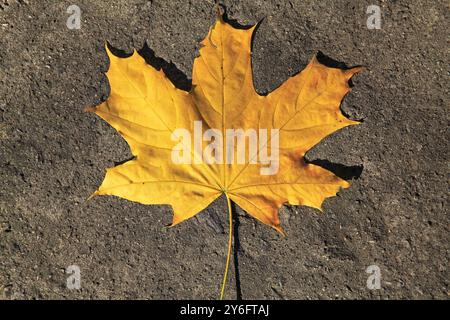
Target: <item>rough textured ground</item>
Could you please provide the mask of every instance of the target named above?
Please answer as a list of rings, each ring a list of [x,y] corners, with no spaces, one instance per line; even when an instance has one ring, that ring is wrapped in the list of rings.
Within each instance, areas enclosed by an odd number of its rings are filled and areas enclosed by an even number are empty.
[[[227,236],[226,206],[222,198],[196,217],[172,229],[164,228],[171,220],[171,209],[166,206],[146,206],[111,197],[101,197],[85,201],[102,181],[105,168],[131,157],[126,144],[114,130],[94,115],[83,113],[84,107],[97,104],[107,97],[109,89],[105,75],[108,63],[104,49],[105,40],[127,53],[147,43],[156,55],[175,65],[150,57],[151,62],[164,66],[178,85],[188,86],[186,79],[177,72],[177,68],[189,77],[199,41],[205,36],[214,18],[213,1],[74,0],[68,1],[40,0],[0,0],[0,297],[5,299],[156,298],[217,298],[225,260]],[[350,66],[364,64],[368,70],[354,78],[354,89],[341,107],[350,118],[365,120],[363,125],[346,128],[325,140],[307,155],[354,179],[352,187],[325,201],[323,214],[307,207],[284,207],[280,217],[289,236],[283,238],[274,231],[239,212],[238,289],[232,272],[227,297],[284,299],[315,298],[339,299],[432,298],[449,299],[449,283],[448,148],[448,66],[447,35],[449,16],[445,0],[398,1],[274,1],[251,0],[245,1],[224,1],[230,17],[245,25],[264,19],[254,39],[253,60],[256,89],[267,93],[303,67],[317,50]],[[383,16],[381,31],[366,28],[366,6],[379,3]],[[67,6],[77,4],[82,8],[82,23],[80,31],[66,28]],[[74,264],[81,268],[81,290],[66,289],[65,267]],[[381,290],[368,290],[366,268],[373,263],[382,268]]]

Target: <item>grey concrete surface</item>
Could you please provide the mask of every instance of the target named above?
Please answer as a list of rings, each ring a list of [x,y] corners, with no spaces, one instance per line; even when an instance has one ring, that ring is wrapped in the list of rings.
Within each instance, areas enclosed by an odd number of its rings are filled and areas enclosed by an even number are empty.
[[[162,60],[152,59],[165,66],[178,84],[188,86],[186,79],[176,72],[177,68],[189,78],[199,41],[205,36],[214,19],[214,1],[74,0],[0,0],[0,298],[5,299],[214,299],[218,297],[225,259],[227,240],[227,214],[224,199],[220,199],[199,215],[172,229],[164,228],[171,220],[171,208],[166,206],[146,206],[111,197],[102,197],[86,202],[87,198],[103,180],[104,169],[131,157],[126,143],[109,125],[82,109],[105,100],[110,90],[104,73],[108,66],[104,42],[128,53],[147,44],[157,56],[174,64],[166,65]],[[449,295],[448,134],[448,2],[443,0],[352,1],[248,0],[244,1],[224,1],[229,17],[244,25],[253,24],[264,18],[254,40],[253,61],[256,88],[260,92],[270,91],[304,67],[313,54],[320,50],[327,56],[350,66],[365,65],[367,70],[354,78],[354,88],[341,107],[350,118],[364,120],[363,125],[347,128],[327,138],[307,155],[352,178],[352,187],[325,201],[323,214],[308,207],[284,207],[279,214],[288,236],[284,239],[274,231],[250,218],[238,209],[238,282],[233,267],[226,297],[249,299],[382,299],[431,298],[448,299]],[[79,31],[66,28],[67,6],[77,4],[82,9],[82,22]],[[368,30],[366,8],[373,3],[381,6],[382,26],[380,30]],[[81,290],[69,290],[66,286],[66,267],[77,264],[81,271]],[[381,271],[381,290],[368,290],[366,267],[377,264]]]

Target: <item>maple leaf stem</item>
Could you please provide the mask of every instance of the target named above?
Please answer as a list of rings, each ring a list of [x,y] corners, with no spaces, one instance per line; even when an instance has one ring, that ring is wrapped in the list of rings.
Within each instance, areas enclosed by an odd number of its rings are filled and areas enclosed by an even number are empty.
[[[233,233],[233,221],[232,212],[231,201],[227,193],[225,193],[227,201],[228,206],[229,222],[229,235],[228,244],[227,257],[225,269],[223,277],[222,285],[221,289],[220,300],[223,300],[226,286],[227,278],[228,272],[229,274],[229,269],[231,254],[232,249]]]

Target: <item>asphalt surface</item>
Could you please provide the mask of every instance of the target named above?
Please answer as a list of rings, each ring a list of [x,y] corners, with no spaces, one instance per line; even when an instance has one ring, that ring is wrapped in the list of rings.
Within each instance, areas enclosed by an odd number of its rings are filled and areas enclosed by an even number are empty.
[[[226,204],[223,197],[197,216],[171,229],[164,228],[172,220],[169,206],[146,206],[113,197],[86,198],[100,185],[106,168],[130,158],[131,154],[124,140],[106,123],[82,110],[105,100],[110,92],[105,73],[109,65],[103,45],[106,41],[126,55],[139,48],[150,63],[163,68],[180,88],[189,88],[193,61],[201,41],[215,18],[213,1],[161,1],[125,0],[108,1],[0,0],[0,297],[4,299],[213,299],[218,297],[225,260],[228,232]],[[255,221],[237,207],[236,247],[226,298],[258,299],[362,299],[449,298],[448,127],[448,2],[443,0],[351,1],[275,1],[250,0],[246,1],[223,1],[229,18],[244,26],[263,20],[254,37],[253,66],[256,89],[261,93],[271,91],[305,66],[313,54],[321,50],[324,61],[336,66],[365,65],[367,70],[353,79],[353,92],[345,98],[342,109],[350,118],[365,121],[362,125],[349,127],[330,136],[308,153],[308,159],[322,165],[351,180],[352,186],[324,202],[324,213],[305,207],[284,207],[279,214],[288,237],[283,238],[272,229]],[[382,21],[380,30],[367,28],[367,5],[380,5]],[[81,28],[72,30],[66,26],[68,6],[77,4],[81,10]],[[372,265],[378,266],[381,273],[381,289],[372,290],[365,286],[369,275],[365,270]],[[68,289],[66,267],[78,265],[81,275],[80,289]]]

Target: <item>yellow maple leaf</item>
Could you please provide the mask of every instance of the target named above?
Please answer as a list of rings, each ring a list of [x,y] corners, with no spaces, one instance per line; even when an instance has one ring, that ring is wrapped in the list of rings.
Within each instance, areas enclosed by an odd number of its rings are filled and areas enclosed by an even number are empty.
[[[125,138],[135,159],[107,170],[105,179],[94,195],[112,195],[145,204],[170,204],[173,209],[173,226],[190,218],[205,208],[219,196],[225,193],[229,206],[232,200],[253,217],[283,233],[277,212],[283,204],[304,205],[320,209],[325,198],[335,195],[341,187],[346,189],[350,184],[319,166],[306,163],[303,158],[306,152],[328,135],[344,127],[358,123],[343,116],[340,111],[341,101],[350,90],[348,81],[360,68],[344,70],[324,66],[314,57],[302,72],[291,78],[266,96],[259,95],[254,89],[251,62],[251,41],[255,26],[246,30],[234,28],[219,17],[201,44],[200,55],[195,59],[192,78],[192,89],[188,92],[176,88],[163,72],[152,67],[135,51],[129,58],[118,58],[107,49],[110,65],[107,75],[111,89],[110,97],[102,104],[88,109],[104,119]],[[230,231],[229,254],[231,249],[232,236]],[[174,157],[179,152],[179,158]]]

